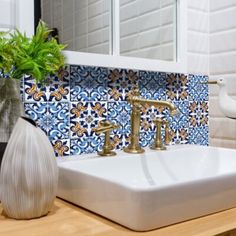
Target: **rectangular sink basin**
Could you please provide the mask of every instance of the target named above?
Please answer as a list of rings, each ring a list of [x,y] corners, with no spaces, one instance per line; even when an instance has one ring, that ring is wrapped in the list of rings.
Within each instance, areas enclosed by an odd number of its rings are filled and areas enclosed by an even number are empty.
[[[136,231],[145,231],[154,229],[172,224],[228,209],[236,206],[236,150],[211,147],[207,147],[190,145],[171,146],[167,151],[152,151],[148,149],[142,154],[129,154],[119,151],[117,157],[109,157],[103,158],[99,157],[95,154],[62,158],[58,158],[59,176],[58,197],[66,200],[103,216],[124,226]]]

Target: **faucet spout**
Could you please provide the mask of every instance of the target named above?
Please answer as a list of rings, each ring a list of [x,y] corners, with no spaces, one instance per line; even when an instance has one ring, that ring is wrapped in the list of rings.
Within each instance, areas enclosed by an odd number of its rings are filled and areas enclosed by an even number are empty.
[[[177,113],[177,109],[175,105],[172,103],[168,101],[162,101],[145,99],[140,97],[140,93],[137,87],[134,91],[133,96],[130,97],[126,100],[132,105],[131,116],[131,140],[129,145],[125,148],[124,149],[125,152],[132,153],[143,153],[144,151],[139,142],[140,132],[140,125],[141,107],[147,104],[151,106],[158,107],[167,107],[170,111],[171,115],[175,115]]]
[[[147,104],[151,106],[158,107],[166,107],[170,110],[170,114],[173,115],[175,115],[177,113],[177,109],[175,105],[172,103],[168,101],[158,100],[150,100],[142,98],[136,96],[134,97],[133,98],[131,103],[139,103],[141,105],[145,105]]]

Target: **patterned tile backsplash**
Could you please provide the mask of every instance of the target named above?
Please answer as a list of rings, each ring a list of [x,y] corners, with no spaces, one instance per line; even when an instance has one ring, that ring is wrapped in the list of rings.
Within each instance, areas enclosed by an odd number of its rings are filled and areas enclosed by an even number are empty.
[[[101,149],[104,137],[96,134],[93,130],[100,120],[107,119],[120,125],[119,129],[115,130],[112,134],[113,139],[112,143],[115,148],[120,149],[129,143],[130,131],[130,104],[125,100],[130,96],[135,85],[139,86],[141,94],[144,98],[150,99],[167,100],[171,101],[177,106],[179,111],[176,116],[170,116],[168,110],[161,108],[157,109],[153,107],[147,106],[142,107],[140,135],[140,140],[143,146],[147,146],[151,144],[155,133],[155,127],[152,120],[159,116],[170,121],[170,132],[172,140],[172,144],[195,144],[208,145],[208,86],[199,82],[207,81],[208,77],[204,76],[133,70],[85,66],[67,65],[61,78],[55,76],[49,77],[45,87],[36,85],[34,80],[25,77],[22,87],[23,100],[26,114],[36,121],[38,125],[48,136],[54,148],[56,155],[72,155],[95,152]]]

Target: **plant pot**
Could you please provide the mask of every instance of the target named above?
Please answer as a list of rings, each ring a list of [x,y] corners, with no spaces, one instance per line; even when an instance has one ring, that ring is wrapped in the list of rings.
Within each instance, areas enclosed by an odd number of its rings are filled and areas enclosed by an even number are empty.
[[[31,121],[27,118],[21,117],[18,120],[13,130],[5,151],[2,162],[0,176],[1,198],[3,209],[9,217],[17,219],[28,219],[40,217],[46,215],[51,208],[56,195],[58,178],[58,169],[54,152],[52,146],[44,132]]]
[[[24,114],[24,110],[23,105],[20,98],[20,81],[18,80],[12,79],[0,78],[0,142],[8,142],[9,139],[14,126],[18,118]]]

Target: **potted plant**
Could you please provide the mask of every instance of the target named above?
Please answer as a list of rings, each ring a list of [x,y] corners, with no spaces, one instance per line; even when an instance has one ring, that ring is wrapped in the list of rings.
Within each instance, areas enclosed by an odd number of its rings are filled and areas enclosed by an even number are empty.
[[[1,145],[5,146],[5,144],[9,138],[17,118],[23,114],[23,106],[20,100],[20,81],[25,75],[32,76],[36,81],[38,83],[44,84],[47,75],[58,73],[59,69],[64,65],[64,57],[61,52],[65,45],[59,44],[54,37],[49,40],[50,32],[46,24],[42,21],[40,21],[36,30],[36,33],[31,39],[17,30],[13,33],[0,32],[0,160],[1,158]]]
[[[33,77],[37,83],[44,84],[47,76],[51,74],[56,74],[64,64],[64,57],[61,51],[65,46],[58,43],[56,39],[50,37],[50,31],[45,23],[40,21],[37,27],[35,35],[29,38],[17,30],[13,34],[5,33],[0,33],[0,69],[3,75],[1,80],[0,87],[0,132],[4,133],[4,127],[10,130],[6,121],[9,117],[14,126],[3,157],[0,175],[0,198],[4,210],[9,217],[20,219],[27,219],[39,217],[47,214],[51,207],[56,194],[58,171],[53,149],[47,137],[41,129],[36,126],[34,122],[27,118],[23,117],[18,118],[17,123],[15,118],[21,115],[20,112],[11,117],[12,111],[14,112],[16,103],[20,106],[19,88],[15,82],[21,80],[25,75]],[[4,124],[2,130],[1,124]],[[24,109],[20,108],[19,111]]]

